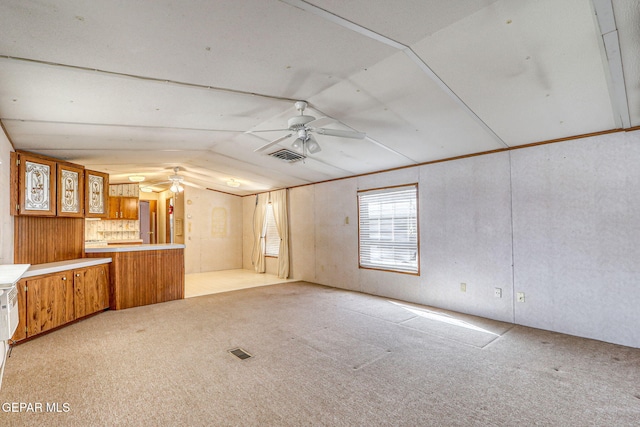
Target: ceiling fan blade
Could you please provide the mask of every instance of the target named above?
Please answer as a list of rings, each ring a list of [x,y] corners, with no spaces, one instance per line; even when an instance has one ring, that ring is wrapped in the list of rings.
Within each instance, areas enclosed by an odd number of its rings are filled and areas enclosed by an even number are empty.
[[[352,131],[337,130],[331,129],[320,128],[315,130],[318,134],[330,136],[358,139],[364,139],[367,135],[364,133]]]
[[[336,120],[332,118],[328,117],[322,117],[317,119],[316,119],[306,124],[307,129],[308,128],[312,128],[313,129],[322,127],[332,123],[336,122]]]
[[[291,132],[290,134],[286,135],[268,143],[254,150],[254,152],[260,152],[284,140],[292,136]]]
[[[246,131],[243,133],[248,134],[264,132],[280,132],[289,131],[288,127],[287,129],[279,129],[261,130],[252,130]]]

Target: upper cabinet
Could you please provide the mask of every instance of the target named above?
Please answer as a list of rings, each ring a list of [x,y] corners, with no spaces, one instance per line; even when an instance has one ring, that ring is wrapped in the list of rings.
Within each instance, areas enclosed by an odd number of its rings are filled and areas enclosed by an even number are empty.
[[[108,198],[109,178],[108,174],[89,170],[85,170],[85,217],[104,218],[108,217]]]
[[[74,217],[80,218],[85,217],[107,218],[108,214],[108,199],[109,179],[108,175],[100,172],[85,170],[83,166],[65,162],[31,153],[19,151],[11,154],[11,215]]]
[[[139,188],[138,184],[113,184],[109,186],[109,219],[130,220],[135,220],[139,219]]]
[[[65,164],[57,164],[57,187],[58,191],[57,204],[57,216],[74,217],[83,217],[84,202],[85,198],[84,189],[84,168],[72,166]]]
[[[56,162],[33,156],[22,153],[16,156],[17,175],[17,198],[17,203],[11,208],[12,212],[22,215],[51,216],[55,216],[57,212],[56,189]],[[13,177],[11,181],[16,181]]]

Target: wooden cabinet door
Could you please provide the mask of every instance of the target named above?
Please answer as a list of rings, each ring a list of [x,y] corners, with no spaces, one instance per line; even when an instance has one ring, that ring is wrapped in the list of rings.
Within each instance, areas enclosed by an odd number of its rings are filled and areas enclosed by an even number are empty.
[[[129,220],[137,220],[139,217],[139,199],[136,197],[123,197],[120,201],[120,206],[121,218]]]
[[[27,279],[27,297],[26,306],[28,337],[62,325],[75,319],[74,307],[73,276],[68,272],[64,272],[40,277],[32,279]]]
[[[120,197],[109,197],[108,208],[108,218],[111,219],[121,219],[120,216]]]
[[[23,215],[50,216],[55,216],[57,211],[56,206],[56,162],[47,160],[41,158],[20,153],[17,160],[19,169],[18,178],[18,189],[19,205],[18,214]]]
[[[57,168],[57,216],[74,217],[83,217],[84,201],[84,168],[58,163]]]
[[[85,179],[84,183],[85,189],[85,204],[84,211],[85,217],[103,218],[107,218],[109,214],[109,201],[108,197],[109,179],[109,175],[105,173],[89,170],[85,170]]]
[[[27,337],[26,318],[26,294],[25,289],[26,283],[26,279],[22,279],[16,284],[18,293],[18,314],[19,322],[15,332],[11,339],[14,341],[19,341],[24,339]]]
[[[73,271],[74,300],[75,318],[80,318],[99,311],[103,310],[109,306],[108,281],[108,274],[105,266],[96,266]]]
[[[109,197],[109,219],[136,220],[139,218],[138,209],[139,211],[139,199],[136,197],[118,197]]]

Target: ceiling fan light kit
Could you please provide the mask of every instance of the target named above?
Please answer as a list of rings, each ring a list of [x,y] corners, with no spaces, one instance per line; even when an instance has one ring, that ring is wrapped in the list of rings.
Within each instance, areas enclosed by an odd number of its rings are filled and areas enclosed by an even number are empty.
[[[178,174],[179,169],[178,167],[174,167],[174,174],[169,176],[168,177],[168,178],[171,183],[170,191],[174,193],[182,192],[185,188],[180,184],[184,181],[184,177]]]
[[[329,117],[322,117],[318,119],[312,116],[304,115],[304,111],[307,107],[307,103],[303,101],[298,101],[294,103],[296,110],[300,111],[300,115],[292,117],[288,120],[288,127],[286,130],[292,131],[289,134],[278,138],[254,150],[256,152],[260,152],[289,138],[295,134],[296,138],[291,147],[301,152],[304,157],[307,153],[314,154],[321,151],[321,147],[311,133],[316,133],[322,135],[336,137],[356,139],[364,139],[367,134],[360,132],[343,130],[327,129],[321,127],[338,121]],[[255,132],[272,132],[278,130],[260,130]]]

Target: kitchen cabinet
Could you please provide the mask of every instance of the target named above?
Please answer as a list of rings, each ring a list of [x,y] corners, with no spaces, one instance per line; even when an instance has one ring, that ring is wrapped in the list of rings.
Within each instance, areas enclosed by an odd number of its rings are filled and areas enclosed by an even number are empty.
[[[137,220],[139,217],[139,199],[136,197],[109,197],[109,219]]]
[[[12,153],[12,173],[11,181],[14,186],[12,193],[11,214],[18,215],[55,216],[57,212],[56,193],[56,162],[35,156],[30,155],[23,153],[16,154]]]
[[[109,213],[108,208],[108,202],[109,176],[108,174],[85,169],[84,183],[85,189],[85,204],[84,211],[85,217],[92,218],[107,218]]]
[[[109,290],[108,271],[106,266],[102,266],[90,267],[73,271],[74,303],[75,318],[80,318],[105,309],[109,307]]]
[[[88,258],[99,258],[108,257],[112,260],[110,265],[111,283],[112,294],[110,304],[111,309],[117,310],[175,300],[184,298],[185,271],[184,266],[184,245],[174,244],[157,244],[120,247],[85,248],[85,253]]]
[[[110,287],[108,263],[94,266],[23,278],[17,283],[18,300],[19,324],[12,338],[15,342],[26,339],[86,316],[109,308]]]
[[[27,337],[26,322],[26,279],[22,279],[17,283],[16,288],[18,292],[18,316],[19,322],[15,332],[11,339],[14,341],[19,341],[24,339]]]
[[[65,162],[32,153],[19,151],[11,153],[10,184],[10,214],[24,216],[67,217],[83,218],[86,200],[85,191],[85,171],[83,166]],[[106,186],[103,186],[102,193],[106,200]],[[106,216],[106,207],[103,208],[102,216]]]
[[[27,291],[26,306],[27,326],[27,334],[29,337],[46,331],[75,320],[74,306],[73,275],[69,272],[63,272],[39,277],[30,278],[26,280]]]
[[[57,163],[57,216],[74,217],[83,217],[84,201],[85,196],[84,191],[84,168],[65,164]]]

